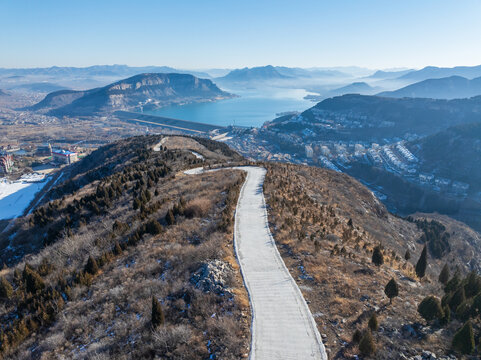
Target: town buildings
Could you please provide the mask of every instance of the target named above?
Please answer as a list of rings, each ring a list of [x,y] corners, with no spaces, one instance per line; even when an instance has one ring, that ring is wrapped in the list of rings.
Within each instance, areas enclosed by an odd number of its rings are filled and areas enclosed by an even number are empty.
[[[63,149],[54,149],[53,151],[52,149],[52,154],[54,162],[61,164],[71,164],[77,161],[78,159],[78,153]]]

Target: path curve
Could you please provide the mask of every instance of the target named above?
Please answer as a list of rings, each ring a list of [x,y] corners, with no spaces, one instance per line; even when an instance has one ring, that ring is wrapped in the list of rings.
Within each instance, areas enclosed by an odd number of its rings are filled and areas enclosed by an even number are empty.
[[[263,184],[266,172],[263,167],[235,167],[246,172],[247,176],[240,193],[236,209],[235,220],[234,242],[235,250],[241,269],[242,274],[250,299],[252,314],[250,360],[290,359],[316,359],[327,360],[325,349],[313,317],[296,283],[290,274],[279,253],[269,229],[266,206],[263,191]],[[203,171],[197,168],[185,173],[194,175]]]

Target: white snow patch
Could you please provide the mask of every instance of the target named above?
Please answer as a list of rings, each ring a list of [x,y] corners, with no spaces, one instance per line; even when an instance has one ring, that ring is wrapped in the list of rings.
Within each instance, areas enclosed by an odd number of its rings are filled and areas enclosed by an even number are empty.
[[[0,180],[0,220],[14,218],[22,215],[23,212],[32,200],[37,192],[41,190],[45,185],[46,181],[39,182],[39,177],[33,176],[33,175],[22,180],[11,182],[5,179]]]
[[[196,168],[195,168],[184,171],[184,174],[189,175],[195,175],[203,173],[204,171],[203,167],[198,167]]]
[[[194,151],[191,151],[192,154],[198,159],[205,160],[204,156]]]

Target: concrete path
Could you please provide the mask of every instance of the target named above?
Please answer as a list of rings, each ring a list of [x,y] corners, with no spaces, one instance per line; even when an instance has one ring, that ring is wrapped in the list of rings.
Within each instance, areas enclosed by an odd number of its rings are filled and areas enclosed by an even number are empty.
[[[314,320],[306,303],[296,283],[291,276],[278,251],[269,229],[267,219],[267,214],[263,191],[263,184],[266,170],[258,167],[244,167],[247,177],[240,194],[235,217],[235,247],[245,283],[250,297],[253,316],[252,329],[252,338],[250,360],[283,359],[328,359]]]
[[[236,209],[234,243],[243,278],[249,294],[252,311],[252,332],[250,360],[315,359],[327,360],[327,356],[314,320],[306,303],[297,285],[285,265],[278,251],[268,226],[266,206],[263,191],[263,184],[266,172],[265,168],[253,167],[238,167],[247,172],[247,178],[241,190]],[[193,169],[186,173],[193,175],[203,171],[198,169]]]

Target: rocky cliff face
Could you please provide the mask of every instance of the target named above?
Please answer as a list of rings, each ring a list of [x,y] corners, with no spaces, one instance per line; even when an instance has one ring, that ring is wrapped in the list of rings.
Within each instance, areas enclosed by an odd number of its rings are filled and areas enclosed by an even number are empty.
[[[32,110],[43,110],[52,115],[58,116],[71,115],[83,116],[103,114],[119,110],[134,110],[141,107],[146,108],[155,108],[168,105],[194,102],[213,101],[232,97],[232,95],[221,90],[212,81],[205,79],[200,79],[194,76],[186,74],[165,74],[149,73],[137,75],[127,79],[119,81],[101,88],[84,91],[60,91],[49,94],[45,99],[30,108]]]

